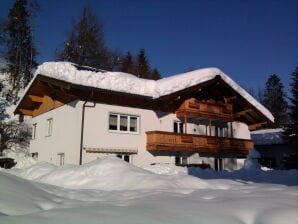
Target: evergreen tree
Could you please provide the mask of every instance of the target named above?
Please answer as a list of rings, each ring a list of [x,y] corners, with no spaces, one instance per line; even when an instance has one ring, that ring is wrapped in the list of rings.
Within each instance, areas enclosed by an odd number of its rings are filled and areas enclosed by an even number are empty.
[[[152,70],[151,77],[153,80],[157,80],[161,78],[160,74],[157,68],[155,68]]]
[[[102,69],[111,70],[115,64],[115,60],[116,56],[108,50],[105,43],[102,24],[88,5],[83,10],[82,15],[78,21],[75,21],[71,32],[70,32],[67,40],[64,44],[63,50],[60,52],[58,52],[58,60],[69,61],[81,65],[93,67]]]
[[[286,95],[284,91],[284,87],[280,79],[277,75],[273,74],[274,75],[270,75],[266,83],[264,91],[263,102],[262,102],[267,109],[272,113],[275,119],[275,127],[280,127],[286,123],[287,119],[287,106]]]
[[[149,79],[151,79],[151,72],[150,65],[149,63],[144,49],[141,49],[138,55],[137,56],[136,65],[134,74],[140,78]]]
[[[127,52],[127,53],[123,59],[122,58],[122,63],[120,69],[121,72],[130,73],[130,74],[134,74],[135,70],[135,67],[133,58],[130,52]]]
[[[16,0],[13,6],[9,11],[8,18],[5,25],[6,41],[7,49],[5,53],[5,58],[8,64],[8,71],[6,71],[10,73],[10,80],[13,90],[14,94],[13,94],[16,99],[20,88],[24,88],[30,81],[32,77],[32,70],[37,64],[35,59],[37,52],[34,46],[31,26],[30,23],[30,19],[32,19],[32,14],[30,11],[30,6],[27,0]]]
[[[290,85],[291,87],[291,94],[290,101],[291,103],[289,107],[290,111],[289,112],[290,121],[288,126],[286,130],[286,134],[287,138],[288,139],[290,144],[292,144],[298,148],[298,65],[295,70],[292,74],[291,77],[291,81],[292,81]]]

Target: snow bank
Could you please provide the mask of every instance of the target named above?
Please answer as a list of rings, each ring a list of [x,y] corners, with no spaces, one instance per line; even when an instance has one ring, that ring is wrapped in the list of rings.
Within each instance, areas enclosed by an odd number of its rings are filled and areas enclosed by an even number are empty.
[[[44,183],[75,189],[90,189],[113,190],[122,190],[167,189],[185,188],[191,189],[216,188],[216,186],[210,186],[203,180],[188,175],[172,176],[161,176],[132,165],[114,157],[104,157],[81,166],[70,165],[59,167],[43,162],[19,171],[13,170],[9,172],[24,178]]]
[[[34,158],[33,158],[26,152],[19,150],[15,148],[16,149],[7,149],[3,151],[3,155],[6,157],[14,159],[14,162],[17,164],[13,167],[17,168],[21,168],[19,169],[25,168],[31,166],[37,162]]]
[[[251,137],[254,142],[255,145],[268,145],[281,144],[285,143],[285,140],[283,138],[284,130],[280,128],[276,129],[263,129],[251,132]]]
[[[219,69],[215,68],[209,68],[201,69],[161,79],[156,81],[138,78],[130,74],[118,72],[101,71],[97,72],[85,70],[78,70],[73,63],[66,62],[46,62],[39,66],[35,73],[35,77],[39,74],[53,78],[76,84],[110,90],[146,96],[156,98],[173,93],[186,88],[191,87],[219,76],[229,85],[272,121],[275,121],[272,115],[268,110],[241,87]]]
[[[104,223],[115,224],[119,223],[140,224],[160,224],[164,223],[179,224],[183,223],[196,224],[214,223],[229,224],[251,224],[255,223],[270,224],[284,223],[293,224],[298,223],[298,187],[298,183],[293,187],[263,183],[267,180],[262,177],[262,184],[236,179],[240,176],[256,177],[260,170],[240,170],[237,175],[233,172],[217,172],[210,170],[195,169],[198,175],[205,176],[204,182],[196,177],[188,176],[184,171],[191,172],[185,168],[162,164],[149,168],[163,174],[156,174],[133,166],[115,158],[105,158],[80,167],[76,166],[57,167],[43,163],[38,163],[29,168],[0,171],[0,223],[44,224],[61,223],[79,224],[83,223],[94,224]],[[284,171],[283,175],[287,180],[297,178],[297,172],[289,171]],[[51,183],[62,186],[71,185],[73,189],[36,182],[40,180]],[[33,180],[27,180],[8,173],[12,171]],[[88,184],[99,189],[86,189],[87,184]],[[272,176],[280,177],[277,171],[273,171]],[[104,182],[104,186],[98,185],[99,181]],[[151,182],[150,187],[143,187]],[[228,180],[222,180],[229,175]]]

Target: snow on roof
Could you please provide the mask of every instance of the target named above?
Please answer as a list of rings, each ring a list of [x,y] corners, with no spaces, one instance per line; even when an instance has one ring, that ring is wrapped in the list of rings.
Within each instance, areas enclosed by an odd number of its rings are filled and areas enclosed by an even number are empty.
[[[75,64],[68,62],[46,62],[39,66],[35,73],[35,77],[39,74],[75,84],[109,90],[157,98],[194,86],[219,76],[230,86],[266,116],[269,120],[274,121],[274,118],[269,111],[229,77],[217,68],[206,68],[193,71],[164,78],[156,81],[139,78],[130,74],[119,72],[100,71],[82,70],[78,69]]]
[[[256,145],[270,145],[281,144],[285,143],[283,136],[284,130],[280,128],[278,129],[263,129],[251,132],[251,137],[255,144]]]

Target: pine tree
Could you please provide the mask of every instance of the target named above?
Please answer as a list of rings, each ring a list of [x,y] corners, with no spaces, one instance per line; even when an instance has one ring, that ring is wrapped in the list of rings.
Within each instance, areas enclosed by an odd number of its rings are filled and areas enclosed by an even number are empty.
[[[275,123],[274,127],[281,127],[286,123],[287,119],[287,106],[286,95],[284,91],[284,87],[280,79],[277,75],[273,74],[274,75],[270,75],[266,83],[264,91],[263,102],[262,102],[267,109],[272,113],[275,119]]]
[[[149,63],[144,49],[141,49],[138,55],[137,56],[136,65],[134,74],[140,78],[149,79],[151,79],[151,72],[150,65]]]
[[[289,110],[289,115],[290,121],[288,126],[286,130],[286,136],[290,144],[294,145],[296,148],[297,150],[298,146],[298,65],[295,70],[292,74],[291,77],[291,81],[292,81],[290,85],[291,87],[291,97],[289,98],[291,103],[289,107],[290,111]]]
[[[103,26],[90,7],[86,6],[83,10],[82,15],[79,20],[74,23],[72,30],[69,34],[67,41],[64,44],[63,50],[57,54],[58,61],[59,60],[69,61],[81,65],[93,67],[102,69],[111,70],[115,63],[115,58],[117,58],[114,53],[109,52],[106,46],[104,38],[103,30]]]
[[[32,31],[30,23],[30,19],[32,19],[32,14],[30,11],[30,6],[27,0],[16,0],[9,12],[7,21],[5,25],[6,41],[7,49],[5,53],[5,58],[8,63],[8,71],[11,76],[10,80],[14,93],[14,97],[16,98],[20,88],[24,88],[30,81],[32,77],[32,70],[37,64],[35,59],[37,54],[37,52],[34,46],[33,39]]]
[[[160,74],[157,68],[155,68],[152,70],[151,77],[153,80],[157,80],[161,78]]]
[[[130,52],[127,52],[127,53],[123,59],[122,58],[121,68],[120,66],[120,71],[123,72],[127,73],[134,74],[135,70],[135,67],[133,57]]]

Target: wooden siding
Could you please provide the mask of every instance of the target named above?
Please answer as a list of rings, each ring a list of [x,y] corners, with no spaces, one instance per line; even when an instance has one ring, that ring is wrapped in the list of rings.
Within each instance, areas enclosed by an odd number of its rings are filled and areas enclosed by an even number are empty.
[[[208,136],[197,135],[185,134],[181,134],[169,132],[157,131],[150,131],[146,132],[147,136],[147,151],[154,151],[185,152],[187,151],[191,152],[208,153],[215,153],[232,154],[243,155],[244,156],[248,154],[249,150],[253,148],[253,141],[244,139],[227,138]]]

